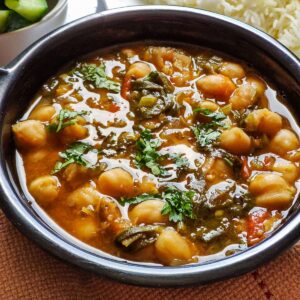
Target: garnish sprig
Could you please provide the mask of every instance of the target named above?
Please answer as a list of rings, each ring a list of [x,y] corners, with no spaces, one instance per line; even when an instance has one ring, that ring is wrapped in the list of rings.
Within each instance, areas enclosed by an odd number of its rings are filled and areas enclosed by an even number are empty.
[[[86,143],[81,142],[77,142],[72,144],[69,148],[64,151],[59,153],[59,156],[65,160],[63,161],[59,161],[55,164],[54,168],[51,173],[51,174],[55,174],[59,172],[63,169],[67,167],[69,165],[73,163],[89,168],[91,167],[91,163],[84,159],[83,155],[85,154],[92,149],[92,146]]]
[[[61,109],[58,115],[57,120],[58,121],[54,122],[47,126],[48,130],[54,132],[58,133],[59,132],[63,129],[69,126],[74,125],[77,123],[77,117],[80,116],[89,114],[89,112],[87,111],[82,111],[76,112],[78,111],[73,111],[66,109]]]
[[[138,204],[145,201],[153,199],[162,199],[165,203],[161,211],[162,215],[169,215],[169,221],[174,222],[181,222],[186,218],[190,219],[194,219],[195,217],[193,209],[193,199],[195,195],[195,191],[182,191],[173,186],[168,186],[165,190],[161,195],[157,194],[144,194],[131,198],[121,198],[120,203],[123,205],[127,203],[131,205],[132,204]]]
[[[80,68],[76,69],[75,74],[87,81],[90,81],[93,85],[93,86],[97,88],[101,88],[109,90],[109,91],[117,93],[120,92],[120,84],[108,78],[105,72],[105,65],[101,63],[100,67],[95,64],[90,64],[86,63],[80,66]]]

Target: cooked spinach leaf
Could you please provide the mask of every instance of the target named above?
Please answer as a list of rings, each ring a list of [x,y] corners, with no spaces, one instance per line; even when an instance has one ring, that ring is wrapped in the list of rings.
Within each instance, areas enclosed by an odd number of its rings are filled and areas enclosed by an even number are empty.
[[[83,64],[80,68],[76,70],[76,73],[78,73],[82,75],[84,80],[90,81],[96,88],[103,88],[116,93],[120,91],[120,84],[114,81],[109,79],[106,75],[105,71],[105,67],[103,64],[99,66],[98,66],[94,64]]]
[[[223,62],[223,59],[220,57],[213,55],[213,56],[206,53],[207,54],[203,53],[205,54],[199,55],[196,59],[196,63],[201,69],[207,73],[216,73],[219,69],[221,66]]]
[[[51,124],[47,126],[48,130],[52,131],[57,133],[58,132],[68,126],[74,125],[78,122],[77,121],[76,117],[88,114],[88,112],[86,111],[79,111],[81,112],[72,111],[65,109],[61,109],[57,118],[57,122]]]
[[[211,156],[214,157],[222,158],[232,169],[235,175],[235,177],[239,178],[241,174],[242,161],[240,157],[236,155],[234,155],[222,149],[212,149],[212,150],[210,153]]]
[[[123,249],[127,251],[132,252],[138,251],[148,246],[149,245],[154,243],[157,239],[158,234],[161,230],[160,226],[148,225],[144,226],[132,226],[118,234],[115,239],[117,245],[122,247]]]
[[[133,100],[137,102],[137,109],[143,118],[151,118],[158,115],[167,110],[174,109],[176,106],[173,93],[174,87],[167,77],[167,76],[162,73],[154,71],[144,78],[138,79],[132,82]]]
[[[175,89],[174,87],[167,77],[167,76],[160,72],[154,71],[152,71],[144,80],[145,82],[149,81],[158,84],[164,88],[165,93],[173,93]]]
[[[62,162],[57,162],[52,171],[52,174],[55,174],[59,172],[66,167],[71,164],[74,163],[84,166],[88,168],[92,166],[91,165],[90,162],[89,162],[83,158],[83,155],[87,153],[92,148],[91,145],[81,142],[76,142],[71,145],[70,148],[64,151],[59,153],[59,156],[65,160]]]

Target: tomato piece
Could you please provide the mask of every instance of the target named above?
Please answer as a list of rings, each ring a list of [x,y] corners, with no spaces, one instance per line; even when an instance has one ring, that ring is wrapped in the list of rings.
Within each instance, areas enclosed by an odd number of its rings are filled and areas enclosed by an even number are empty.
[[[248,161],[246,156],[242,156],[241,158],[242,162],[242,167],[241,174],[244,179],[248,179],[251,175],[252,171],[248,164]]]
[[[131,84],[132,78],[130,75],[129,77],[125,77],[124,81],[123,82],[121,91],[121,95],[124,99],[128,100],[129,96],[129,93],[131,89]]]
[[[248,246],[252,246],[260,241],[264,238],[264,223],[267,219],[271,218],[271,213],[265,210],[258,210],[251,213],[249,215],[247,221],[247,238]]]
[[[114,113],[118,111],[120,111],[120,107],[116,104],[115,103],[111,103],[108,107],[108,111]]]

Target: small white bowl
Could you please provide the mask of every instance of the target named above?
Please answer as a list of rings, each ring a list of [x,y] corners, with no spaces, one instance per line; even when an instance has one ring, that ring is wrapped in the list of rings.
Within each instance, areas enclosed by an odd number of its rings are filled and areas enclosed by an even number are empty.
[[[67,8],[67,0],[47,0],[50,11],[38,22],[26,27],[10,32],[0,34],[0,65],[6,65],[27,47],[42,36],[63,24],[66,16]]]

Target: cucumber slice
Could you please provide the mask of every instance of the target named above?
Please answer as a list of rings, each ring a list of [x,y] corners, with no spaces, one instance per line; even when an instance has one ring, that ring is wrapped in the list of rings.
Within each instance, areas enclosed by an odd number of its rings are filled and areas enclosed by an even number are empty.
[[[32,22],[35,22],[41,19],[46,13],[48,9],[48,6],[46,0],[5,0],[5,5],[22,16],[26,19]]]
[[[27,26],[31,25],[32,23],[13,11],[12,10],[9,17],[8,24],[6,30],[7,32],[14,31]]]
[[[7,10],[7,9],[4,4],[4,0],[0,0],[0,10]]]
[[[4,32],[6,29],[8,24],[9,14],[10,16],[10,11],[8,10],[0,10],[0,33]]]

